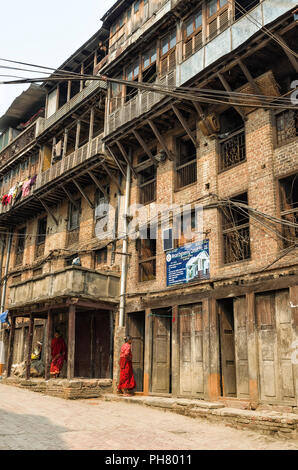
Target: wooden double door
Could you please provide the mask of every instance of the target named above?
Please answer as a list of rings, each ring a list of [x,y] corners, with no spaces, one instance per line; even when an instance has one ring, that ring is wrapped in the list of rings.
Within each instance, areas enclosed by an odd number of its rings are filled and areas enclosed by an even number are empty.
[[[139,312],[128,314],[128,333],[132,338],[132,363],[134,376],[136,383],[136,387],[135,391],[139,392],[143,392],[144,372],[144,344],[145,322],[145,312],[141,311],[143,312]]]

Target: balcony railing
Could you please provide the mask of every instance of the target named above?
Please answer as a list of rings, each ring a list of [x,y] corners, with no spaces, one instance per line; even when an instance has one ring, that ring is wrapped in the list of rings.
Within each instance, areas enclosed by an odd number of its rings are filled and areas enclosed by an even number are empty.
[[[1,166],[7,162],[11,159],[15,157],[22,151],[26,149],[29,145],[33,143],[35,138],[36,132],[36,121],[25,130],[21,133],[0,152],[0,164]]]
[[[38,131],[38,135],[40,134],[50,127],[59,120],[71,111],[71,110],[82,102],[92,94],[96,90],[101,88],[106,89],[107,87],[107,83],[101,80],[93,80],[88,86],[78,93],[53,114],[48,118],[43,121],[42,125],[39,126]]]
[[[130,100],[121,107],[111,114],[109,116],[107,122],[107,129],[106,134],[111,133],[121,126],[134,119],[146,113],[156,104],[162,100],[166,95],[150,91],[143,91],[138,93],[135,97]],[[175,71],[171,71],[166,75],[161,78],[155,83],[159,85],[170,86],[176,86],[176,76]]]
[[[103,155],[103,147],[102,140],[103,134],[101,134],[89,142],[84,145],[80,148],[70,154],[66,156],[61,160],[53,165],[48,169],[38,175],[34,189],[36,191],[50,182],[57,178],[64,173],[70,169],[74,168],[93,156],[102,153]]]

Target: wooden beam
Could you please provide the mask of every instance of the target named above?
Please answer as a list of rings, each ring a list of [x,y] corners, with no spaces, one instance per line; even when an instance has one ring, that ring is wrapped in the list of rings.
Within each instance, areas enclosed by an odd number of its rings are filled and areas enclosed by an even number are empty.
[[[9,333],[9,342],[8,349],[7,368],[7,377],[10,377],[11,373],[11,368],[13,360],[13,350],[15,334],[15,317],[12,316],[11,319],[11,323]]]
[[[107,192],[103,186],[100,183],[96,176],[90,171],[87,172],[94,182],[95,184],[98,188],[104,195],[107,198],[105,199],[109,199],[109,196]]]
[[[294,69],[297,74],[298,72],[298,62],[296,58],[290,51],[284,39],[277,33],[275,33],[275,37],[279,39],[281,44],[280,45],[287,56]]]
[[[74,378],[75,368],[75,338],[76,310],[76,306],[74,305],[70,305],[69,307],[68,324],[68,338],[67,371],[67,379],[70,380]]]
[[[174,159],[174,158],[172,154],[167,147],[166,143],[153,122],[149,119],[147,119],[147,122],[150,126],[152,130],[159,142],[165,152],[170,160],[173,161]]]
[[[217,72],[217,75],[221,82],[224,87],[229,94],[233,91],[232,90],[231,88],[224,77],[220,72]],[[244,113],[239,106],[232,105],[234,108],[242,118],[245,122],[246,118],[246,117]],[[233,100],[232,99],[230,96],[229,101]]]
[[[45,346],[45,380],[49,380],[50,376],[51,351],[51,345],[53,329],[53,313],[50,308],[48,311],[47,324],[45,342],[44,348]]]
[[[197,141],[194,137],[186,121],[182,115],[177,107],[173,104],[172,103],[172,108],[175,114],[188,135],[192,141],[195,147],[196,147],[199,145]]]
[[[134,130],[132,131],[135,137],[143,148],[145,152],[155,165],[157,165],[157,162],[151,152],[147,145],[140,135],[136,130]]]
[[[29,327],[28,342],[27,357],[26,364],[26,380],[29,380],[30,378],[31,359],[32,349],[33,338],[34,326],[34,319],[32,314],[31,312],[30,317]]]
[[[125,160],[127,164],[131,169],[132,173],[135,178],[137,178],[137,175],[133,167],[132,163],[129,158],[122,144],[119,140],[115,140],[116,143]]]
[[[56,225],[58,226],[58,221],[52,212],[48,207],[44,201],[40,198],[37,196],[35,196],[40,202],[43,206],[46,211],[52,218]]]
[[[76,134],[75,143],[75,150],[78,150],[79,146],[80,135],[81,129],[81,122],[79,119],[77,122]]]
[[[79,191],[87,202],[90,207],[90,208],[94,209],[94,205],[84,191],[78,182],[73,178],[72,180],[74,184],[75,184]]]
[[[123,168],[121,164],[119,163],[117,158],[112,151],[110,147],[106,144],[105,145],[105,146],[108,151],[108,152],[115,162],[121,172],[124,177],[126,177],[126,173]]]
[[[106,172],[107,174],[113,182],[114,182],[118,189],[120,194],[122,194],[121,187],[117,180],[117,179],[112,173],[109,169],[107,165],[106,166],[104,162],[102,162],[102,166]]]
[[[71,203],[78,209],[79,207],[78,203],[75,200],[71,195],[67,189],[62,185],[61,186],[61,187],[66,194]]]
[[[263,95],[263,94],[250,73],[247,67],[242,61],[239,57],[238,62],[238,63],[243,73],[248,81],[251,85],[254,90],[255,93],[259,95]]]

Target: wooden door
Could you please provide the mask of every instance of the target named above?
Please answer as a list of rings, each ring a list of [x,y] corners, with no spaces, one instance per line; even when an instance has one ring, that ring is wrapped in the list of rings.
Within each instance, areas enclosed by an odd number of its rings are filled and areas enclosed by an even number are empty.
[[[234,301],[234,316],[235,338],[235,353],[236,367],[237,389],[237,398],[249,398],[249,379],[248,356],[248,349],[247,326],[247,303],[246,298],[244,295],[243,297],[235,298]]]
[[[90,378],[91,376],[90,360],[91,352],[91,317],[89,312],[80,312],[76,311],[76,321],[75,344],[75,377]]]
[[[203,397],[204,391],[204,374],[203,351],[203,332],[202,309],[202,304],[191,304],[193,305],[179,306],[179,325],[180,347],[180,391],[181,395],[187,395]]]
[[[110,366],[111,352],[111,336],[110,313],[103,311],[92,315],[92,339],[93,337],[92,346],[91,356],[92,370],[92,378],[110,378],[111,376]]]
[[[137,386],[136,387],[136,391],[143,392],[144,370],[144,341],[145,319],[145,312],[139,312],[137,313],[128,315],[128,333],[132,338],[132,359],[133,371]]]
[[[291,309],[289,301],[289,294],[288,290],[283,290],[267,293],[255,295],[256,309],[256,316],[258,335],[259,363],[260,387],[260,397],[262,401],[286,403],[293,404],[296,399],[294,377],[294,366],[291,360],[292,344],[294,337],[294,333],[291,321]]]
[[[171,379],[171,316],[166,316],[162,311],[153,317],[153,335],[152,368],[152,392],[159,393],[170,393]]]
[[[219,317],[220,339],[221,372],[221,374],[223,396],[229,397],[236,397],[237,392],[236,389],[236,376],[235,353],[234,324],[233,301],[228,300],[219,302]]]

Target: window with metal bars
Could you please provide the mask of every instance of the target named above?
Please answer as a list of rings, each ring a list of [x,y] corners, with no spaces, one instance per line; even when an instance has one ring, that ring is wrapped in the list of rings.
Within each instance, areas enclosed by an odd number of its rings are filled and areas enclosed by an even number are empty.
[[[188,135],[176,138],[176,149],[177,153],[176,166],[176,189],[180,189],[184,187],[197,181],[197,163],[196,148],[191,140]]]
[[[279,183],[280,188],[281,212],[281,218],[290,225],[282,225],[283,245],[284,248],[287,248],[294,245],[294,244],[298,244],[298,173],[295,174],[283,179]]]
[[[185,59],[187,58],[195,52],[202,47],[203,43],[202,24],[202,9],[201,9],[185,21],[183,32],[184,38],[184,50],[183,54]]]
[[[276,129],[276,141],[277,145],[282,145],[290,142],[296,139],[298,134],[298,110],[285,110],[275,115]]]
[[[230,264],[250,258],[250,241],[249,218],[248,212],[244,209],[240,209],[232,204],[222,209],[222,224],[223,246],[223,260],[224,264]],[[246,204],[248,204],[247,193],[244,193],[231,199],[231,201]]]
[[[38,220],[37,238],[36,239],[35,256],[37,258],[43,256],[45,247],[46,234],[47,226],[47,217],[44,217]]]
[[[26,227],[20,229],[17,234],[15,258],[15,266],[22,265],[23,261],[25,245],[26,235]]]
[[[234,166],[245,161],[246,159],[246,152],[245,133],[244,128],[233,133],[226,138],[219,141],[220,166],[220,170],[224,170]]]
[[[157,230],[156,226],[148,227],[140,231],[140,237],[137,241],[138,258],[139,272],[139,281],[141,282],[153,280],[156,278],[156,244]]]
[[[141,204],[147,204],[152,202],[156,200],[156,165],[151,165],[146,168],[140,171],[139,172],[139,196]]]

